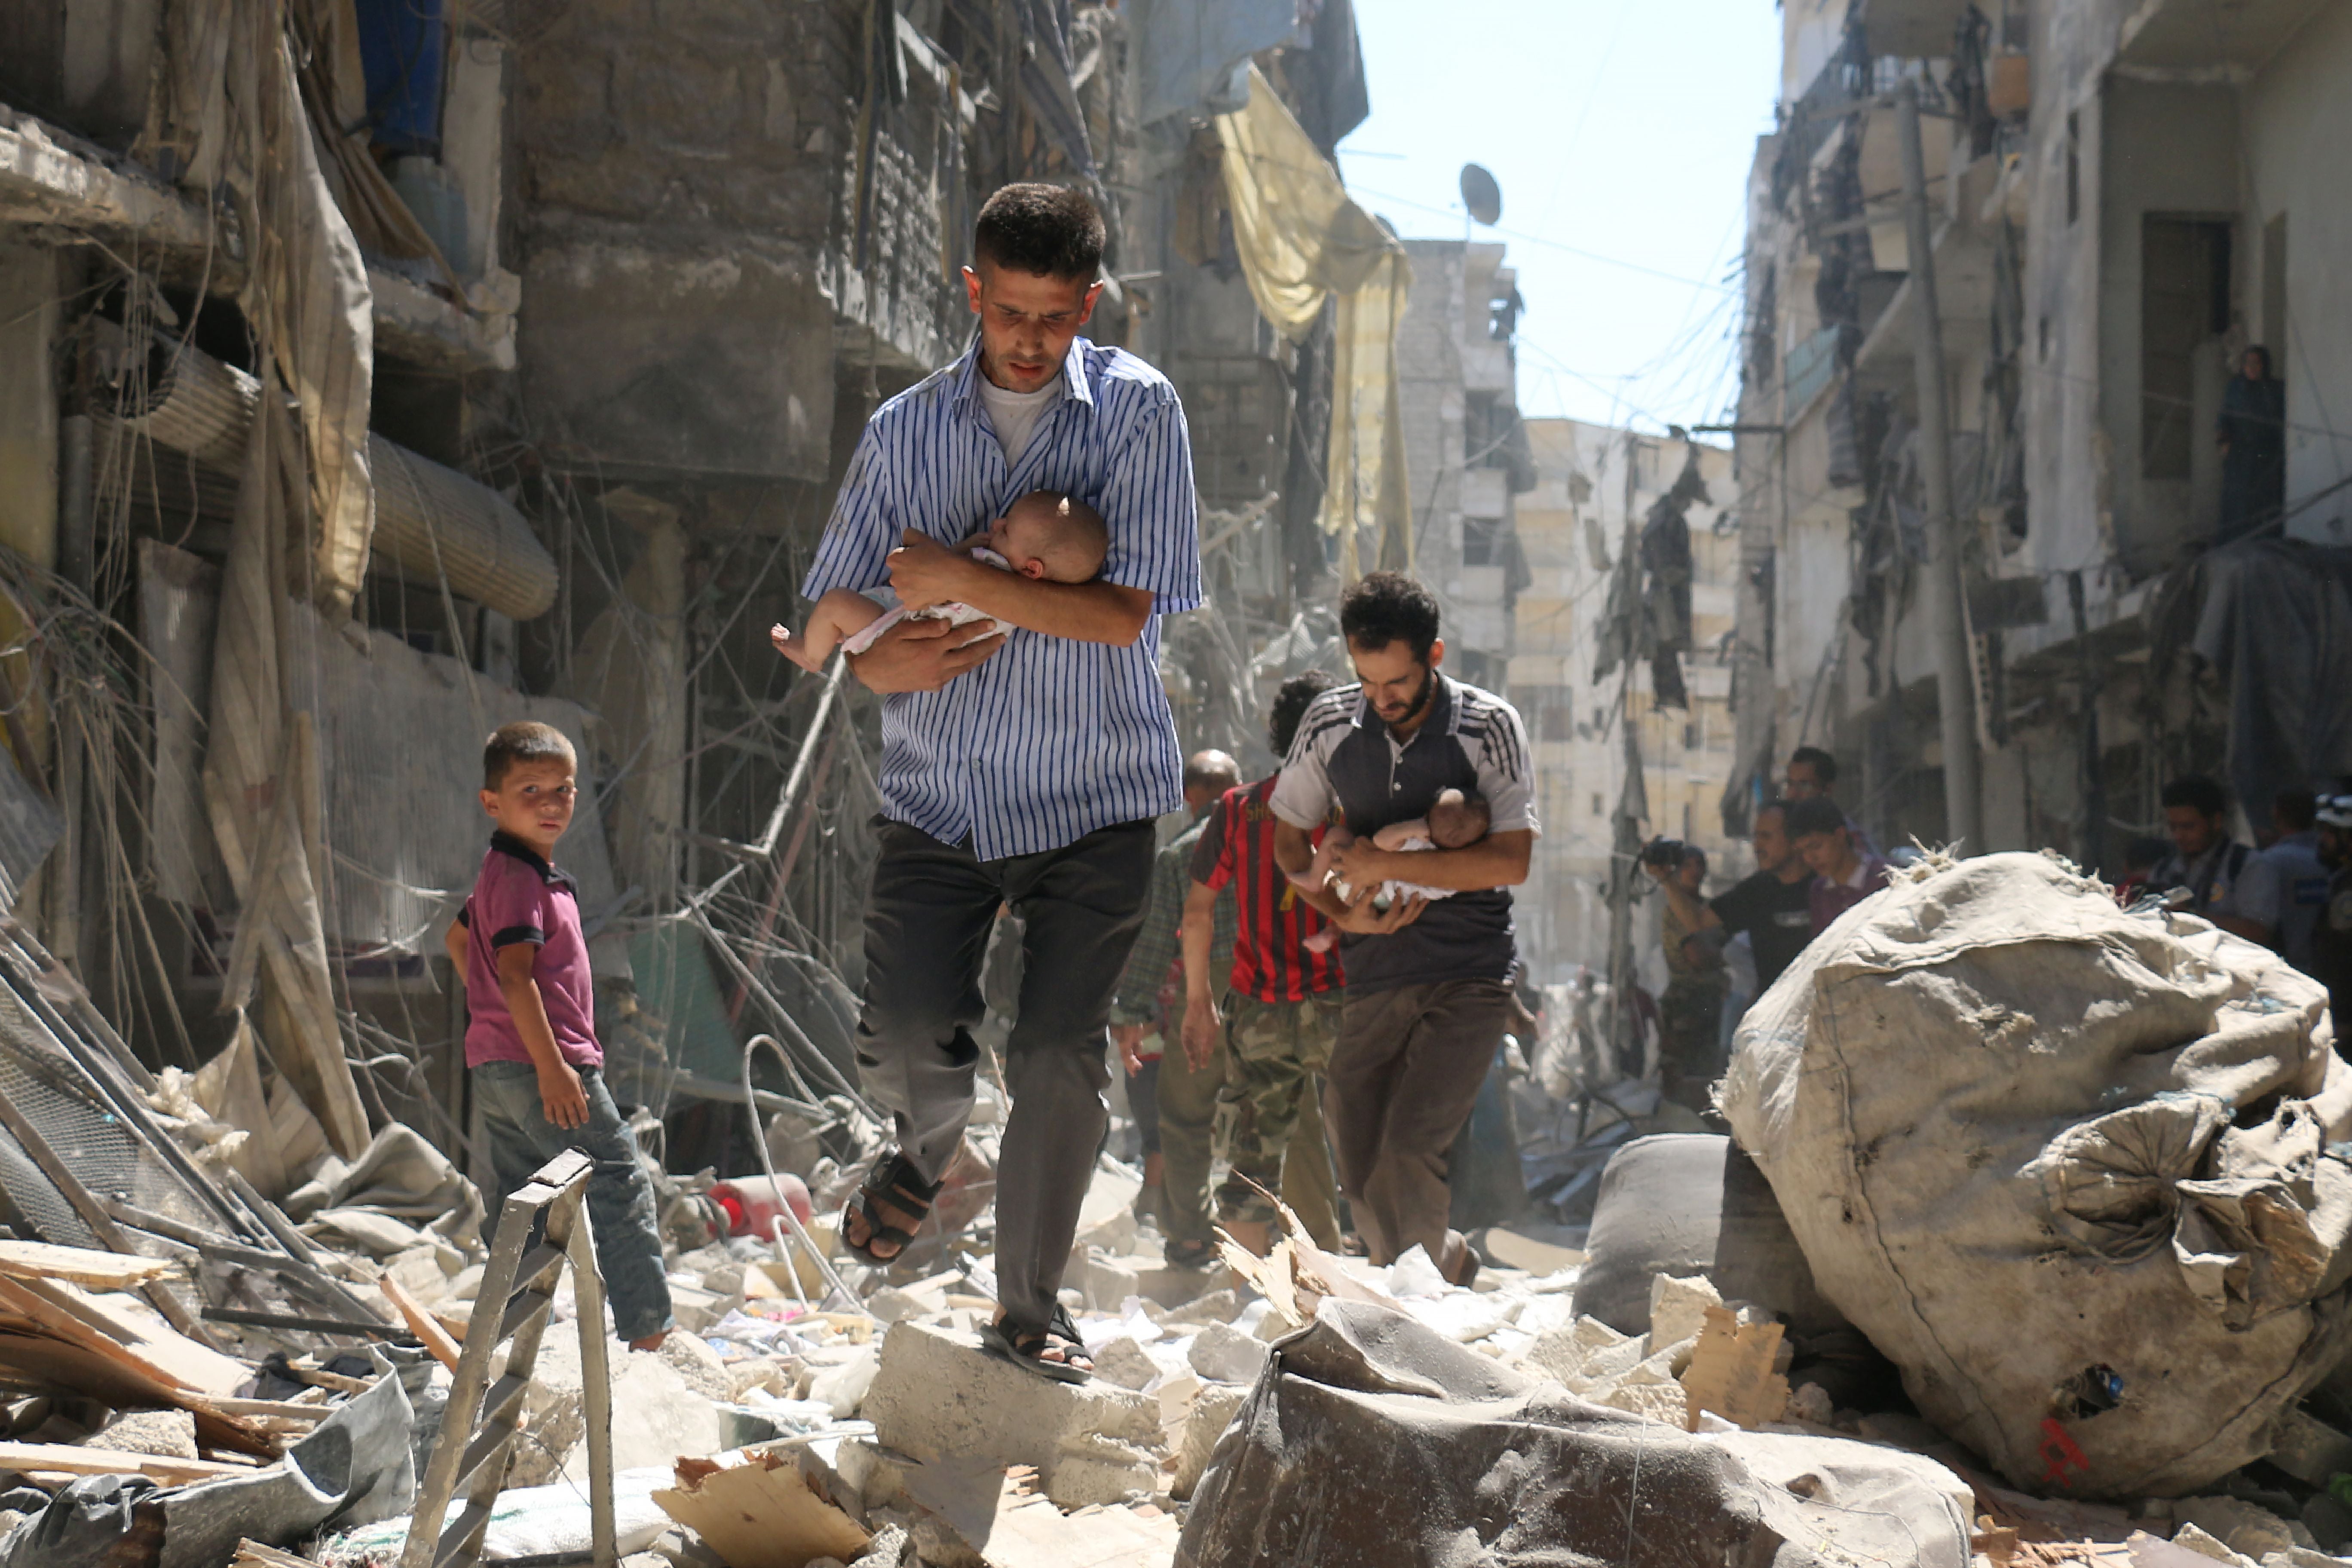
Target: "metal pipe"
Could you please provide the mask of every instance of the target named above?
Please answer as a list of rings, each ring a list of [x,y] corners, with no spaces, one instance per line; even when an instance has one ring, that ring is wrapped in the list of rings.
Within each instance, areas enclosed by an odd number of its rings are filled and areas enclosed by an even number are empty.
[[[1906,79],[1896,98],[1915,337],[1915,363],[1929,555],[1922,593],[1936,663],[1948,842],[1962,853],[1983,851],[1974,678],[1963,615],[1959,528],[1953,512],[1947,384],[1925,175],[1917,84]]]
[[[555,562],[519,511],[488,487],[371,432],[367,450],[376,508],[371,568],[430,584],[446,579],[452,591],[517,620],[531,620],[553,605],[559,579]],[[187,344],[159,342],[151,359],[147,387],[137,405],[116,416],[99,416],[114,452],[124,430],[196,460],[189,489],[197,509],[228,518],[260,389],[256,378]]]

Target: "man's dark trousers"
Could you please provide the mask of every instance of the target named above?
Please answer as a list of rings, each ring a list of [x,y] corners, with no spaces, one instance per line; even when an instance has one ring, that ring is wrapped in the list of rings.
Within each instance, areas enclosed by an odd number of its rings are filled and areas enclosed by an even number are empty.
[[[877,818],[879,848],[866,913],[865,994],[857,1035],[857,1056],[867,1094],[893,1115],[898,1144],[928,1180],[938,1181],[951,1160],[972,1110],[978,1047],[968,1031],[984,1014],[979,984],[989,934],[1000,904],[1009,903],[1026,923],[1019,1009],[1005,1050],[1011,1110],[1000,1152],[996,1191],[998,1294],[1011,1322],[1035,1327],[1050,1321],[1108,1119],[1108,1019],[1116,987],[1140,924],[1156,840],[1150,821],[1102,827],[1057,850],[982,862],[968,845],[949,846],[905,824]]]

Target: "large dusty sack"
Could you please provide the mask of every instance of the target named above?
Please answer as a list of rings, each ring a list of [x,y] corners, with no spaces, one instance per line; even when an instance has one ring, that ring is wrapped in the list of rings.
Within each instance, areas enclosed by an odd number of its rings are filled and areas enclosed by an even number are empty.
[[[1780,1212],[1774,1194],[1751,1160],[1720,1134],[1654,1134],[1631,1141],[1612,1154],[1602,1173],[1582,1271],[1574,1292],[1575,1310],[1630,1336],[1649,1331],[1653,1285],[1657,1274],[1707,1278],[1725,1300],[1759,1304],[1786,1319],[1793,1334],[1806,1338],[1842,1327],[1843,1322],[1819,1294],[1801,1250]]]
[[[2334,1055],[2324,990],[2270,952],[2187,916],[2127,916],[2100,884],[2043,856],[2007,853],[1928,868],[1854,909],[1818,939],[1746,1016],[1719,1099],[1736,1135],[1766,1172],[1824,1294],[1896,1364],[1921,1412],[2023,1486],[2117,1497],[2190,1492],[2269,1451],[2273,1424],[2311,1389],[2352,1342],[2346,1287],[2352,1175],[2339,1150],[2352,1125],[2352,1073]]]

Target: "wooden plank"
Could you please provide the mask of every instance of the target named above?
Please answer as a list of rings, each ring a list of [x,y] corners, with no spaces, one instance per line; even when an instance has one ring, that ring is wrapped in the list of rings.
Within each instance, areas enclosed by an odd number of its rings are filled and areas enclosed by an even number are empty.
[[[136,1473],[169,1484],[205,1480],[226,1475],[250,1474],[249,1468],[230,1464],[59,1445],[0,1443],[0,1468],[33,1473],[79,1476]]]
[[[118,1361],[54,1337],[0,1332],[0,1364],[47,1387],[94,1398],[117,1408],[167,1406],[187,1409],[196,1416],[199,1444],[274,1458],[280,1447],[255,1419],[218,1409],[207,1396],[180,1390]]]
[[[0,1093],[0,1126],[5,1126],[100,1242],[112,1251],[131,1255],[135,1251],[110,1215],[57,1154],[36,1126],[5,1093]],[[142,1288],[142,1293],[175,1329],[204,1345],[217,1347],[200,1324],[171,1293],[159,1284],[151,1283]]]
[[[462,1352],[457,1342],[389,1272],[379,1278],[379,1288],[399,1312],[415,1337],[455,1375]]]
[[[232,1394],[253,1376],[247,1364],[180,1335],[170,1328],[143,1323],[102,1297],[91,1297],[61,1281],[0,1279],[0,1303],[34,1321],[42,1331],[131,1368],[168,1386],[199,1394]]]
[[[169,1260],[22,1240],[0,1240],[0,1277],[62,1279],[95,1289],[125,1290],[175,1272],[175,1266]]]

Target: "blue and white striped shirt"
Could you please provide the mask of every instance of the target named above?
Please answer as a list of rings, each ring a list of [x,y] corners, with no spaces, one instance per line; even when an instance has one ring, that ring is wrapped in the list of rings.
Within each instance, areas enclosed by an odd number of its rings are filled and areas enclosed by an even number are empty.
[[[998,654],[934,693],[893,694],[884,701],[880,788],[885,814],[950,845],[970,840],[982,860],[1053,850],[1106,826],[1156,817],[1181,804],[1180,742],[1158,672],[1159,616],[1192,609],[1202,602],[1195,495],[1187,427],[1174,387],[1152,367],[1125,352],[1075,339],[1063,369],[1064,398],[1042,416],[1017,464],[1009,468],[977,393],[978,339],[961,359],[880,407],[867,423],[801,593],[811,600],[837,586],[866,592],[887,583],[887,557],[909,527],[950,545],[990,524],[1019,496],[1043,488],[1085,499],[1105,517],[1110,539],[1101,581],[1153,592],[1156,614],[1133,646],[1119,647],[1014,629]]]

